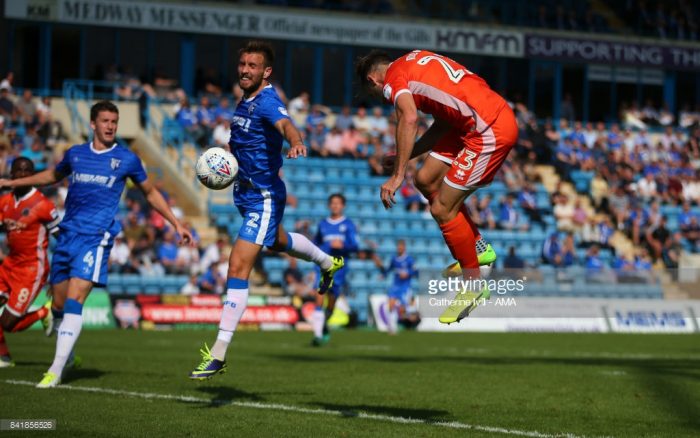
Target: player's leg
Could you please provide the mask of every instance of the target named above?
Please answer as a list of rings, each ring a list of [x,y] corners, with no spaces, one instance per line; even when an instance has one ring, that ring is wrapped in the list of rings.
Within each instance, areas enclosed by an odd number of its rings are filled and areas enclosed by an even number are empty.
[[[12,290],[7,311],[0,318],[0,324],[6,332],[19,332],[27,329],[37,321],[42,320],[47,316],[49,312],[47,308],[43,306],[37,310],[28,313],[29,308],[36,299],[41,289],[45,283],[48,275],[43,263],[41,263],[34,269],[30,270],[14,269]]]
[[[15,366],[11,358],[9,350],[5,340],[4,331],[0,324],[0,368]],[[6,279],[6,271],[4,265],[0,265],[0,310],[7,304],[9,297],[9,285]],[[6,313],[4,309],[2,313]]]
[[[226,297],[223,307],[217,338],[211,350],[205,345],[201,351],[202,357],[201,363],[189,374],[190,379],[197,380],[209,379],[215,375],[226,371],[226,352],[239,322],[247,306],[249,291],[248,279],[263,245],[270,247],[275,243],[277,232],[286,199],[284,188],[261,190],[249,187],[239,187],[234,193],[234,200],[243,218],[243,222],[229,257]]]
[[[426,197],[431,205],[436,197],[446,175],[451,168],[451,163],[457,154],[453,152],[463,141],[461,137],[455,134],[449,134],[436,145],[435,149],[425,160],[422,166],[417,172],[415,181],[417,189]],[[477,255],[480,266],[484,266],[484,275],[490,270],[490,266],[496,261],[496,254],[492,247],[481,235],[476,225],[471,218],[466,204],[462,203],[459,210],[464,216],[474,235]],[[460,262],[456,262],[444,270],[443,275],[448,276],[461,275]]]
[[[388,310],[389,308],[388,316],[388,333],[392,335],[398,333],[398,300],[392,296],[388,299]]]
[[[71,269],[71,263],[74,257],[71,255],[74,251],[73,245],[77,239],[75,234],[66,230],[62,230],[59,234],[51,261],[50,286],[50,294],[51,298],[50,311],[51,317],[47,320],[48,324],[45,327],[45,334],[49,336],[53,335],[58,329],[63,320],[64,313],[63,309],[68,292]]]
[[[79,235],[75,233],[62,232],[59,238],[59,244],[63,244],[60,251],[56,251],[52,263],[51,275],[54,285],[68,281],[68,286],[63,291],[60,287],[53,289],[57,305],[62,302],[63,319],[57,329],[56,351],[53,363],[37,387],[42,388],[49,388],[57,385],[60,381],[64,370],[71,356],[82,329],[83,317],[82,313],[84,304],[93,286],[103,286],[107,283],[109,255],[113,244],[113,237],[108,231],[101,235]]]
[[[344,261],[342,257],[333,257],[325,253],[305,236],[298,233],[288,233],[280,223],[278,229],[276,239],[274,245],[270,248],[279,252],[285,252],[294,257],[307,261],[314,262],[320,269],[319,293],[324,294],[333,284],[335,273],[344,266]]]
[[[452,249],[463,270],[463,277],[467,279],[479,279],[479,264],[473,247],[468,243],[476,237],[465,228],[466,220],[459,211],[459,207],[470,194],[478,187],[489,184],[494,178],[517,139],[517,125],[512,111],[506,107],[493,124],[478,135],[470,137],[467,141],[464,148],[453,162],[445,178],[435,202],[431,207],[431,212],[441,228],[446,242]],[[482,281],[471,290],[458,291],[452,303],[439,319],[444,323],[457,322],[468,315],[482,299],[487,299],[491,296],[488,288]]]
[[[58,334],[57,336],[55,356],[52,364],[40,383],[36,386],[39,388],[49,388],[59,384],[66,364],[69,359],[82,330],[83,317],[82,315],[83,305],[93,287],[93,281],[75,277],[69,280],[68,285],[68,291],[63,308],[64,314],[63,320],[57,330]]]
[[[223,306],[219,329],[216,340],[211,350],[205,345],[201,352],[203,361],[190,373],[189,378],[195,380],[206,380],[217,374],[226,372],[226,364],[225,359],[227,350],[232,340],[236,329],[246,309],[249,292],[248,280],[256,259],[263,246],[244,239],[240,233],[238,238],[235,242],[229,257],[229,263],[226,296]]]
[[[51,297],[50,306],[50,316],[47,320],[48,324],[44,327],[46,336],[52,336],[58,329],[63,320],[64,314],[63,308],[67,297],[69,285],[69,279],[64,279],[66,280],[58,281],[50,286],[50,293]],[[54,278],[52,273],[52,279]]]
[[[330,332],[328,326],[328,322],[332,316],[334,312],[337,299],[342,288],[339,284],[334,284],[330,291],[331,293],[328,294],[326,306],[324,310],[324,322],[322,332],[323,343],[328,343],[330,339]]]
[[[324,303],[329,296],[330,298],[330,294],[327,295],[317,294],[315,300],[315,308],[311,320],[313,335],[312,346],[318,346],[322,345],[323,332],[326,318],[324,310]]]

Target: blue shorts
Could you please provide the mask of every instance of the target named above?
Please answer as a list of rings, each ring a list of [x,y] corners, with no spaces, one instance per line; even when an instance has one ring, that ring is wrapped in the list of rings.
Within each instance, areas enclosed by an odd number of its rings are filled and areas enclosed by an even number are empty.
[[[392,285],[389,290],[388,295],[389,298],[392,298],[400,302],[403,307],[406,307],[409,303],[409,299],[411,295],[411,289],[406,287],[400,286]]]
[[[333,285],[331,287],[329,291],[336,298],[345,291],[346,287],[347,287],[346,276],[348,270],[347,267],[347,257],[345,260],[346,265],[337,271],[334,275]],[[318,289],[320,281],[320,268],[316,266],[317,277],[317,281],[316,288]]]
[[[267,189],[255,188],[245,184],[237,184],[234,188],[234,202],[244,220],[238,234],[238,238],[260,245],[271,247],[277,239],[278,228],[282,223],[286,200],[286,188],[283,182],[280,180]]]
[[[56,284],[72,278],[78,278],[90,281],[98,286],[105,286],[107,282],[109,257],[113,244],[114,238],[108,231],[101,235],[93,235],[81,234],[71,231],[61,230],[59,234],[51,262],[50,284]]]

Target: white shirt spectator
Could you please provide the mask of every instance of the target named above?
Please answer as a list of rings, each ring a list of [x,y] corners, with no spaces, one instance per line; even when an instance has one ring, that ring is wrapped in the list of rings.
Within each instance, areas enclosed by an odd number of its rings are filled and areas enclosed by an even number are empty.
[[[646,199],[656,196],[657,192],[657,186],[656,182],[650,174],[644,178],[640,179],[636,184],[636,189],[640,196]]]
[[[111,251],[109,259],[110,263],[120,266],[126,265],[129,259],[130,255],[130,250],[128,246],[124,241],[123,238],[118,238],[115,242]]]
[[[199,264],[200,260],[199,252],[197,248],[184,245],[178,247],[176,262],[177,266],[189,266],[191,270]]]
[[[212,137],[216,145],[224,148],[228,150],[228,145],[230,138],[230,127],[225,123],[221,122],[216,125],[213,131]]]
[[[199,288],[197,285],[197,278],[196,276],[194,277],[189,279],[187,283],[180,289],[180,293],[183,295],[195,295],[200,293]]]
[[[221,252],[218,245],[216,243],[212,243],[206,248],[200,260],[200,267],[199,272],[206,272],[212,264],[220,260],[221,258]]]

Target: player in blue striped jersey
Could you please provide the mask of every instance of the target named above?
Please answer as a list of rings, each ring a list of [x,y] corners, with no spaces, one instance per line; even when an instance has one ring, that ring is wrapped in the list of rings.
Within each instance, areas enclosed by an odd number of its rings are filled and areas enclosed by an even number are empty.
[[[52,310],[58,334],[55,357],[51,366],[37,387],[47,388],[59,385],[66,362],[80,334],[82,325],[82,307],[93,286],[105,286],[107,282],[108,261],[114,238],[121,231],[121,223],[115,219],[127,178],[131,179],[143,192],[150,205],[170,222],[185,244],[192,244],[192,235],[177,220],[162,195],[148,179],[140,159],[135,153],[115,141],[119,118],[118,108],[112,102],[102,101],[92,106],[90,113],[90,126],[94,133],[92,142],[74,146],[67,150],[62,160],[56,167],[25,178],[10,180],[0,180],[0,187],[37,186],[50,185],[67,177],[71,177],[65,204],[65,215],[59,226],[59,234],[51,265],[50,281],[53,295]]]
[[[331,293],[326,297],[319,293],[316,299],[316,307],[312,317],[312,325],[314,333],[312,346],[320,346],[328,342],[329,336],[327,322],[334,310],[336,300],[346,287],[346,277],[348,269],[347,257],[351,254],[358,251],[359,247],[357,229],[354,223],[343,214],[346,203],[345,197],[339,193],[329,195],[328,204],[330,216],[320,221],[314,241],[322,250],[334,256],[344,258],[345,266],[336,273],[332,287],[329,289]],[[324,300],[326,300],[326,306],[324,311]]]
[[[387,275],[390,271],[394,271],[394,277],[388,293],[390,313],[389,330],[390,334],[395,334],[398,329],[398,323],[399,317],[403,315],[410,302],[411,296],[411,282],[413,278],[417,277],[418,273],[415,267],[414,259],[406,253],[406,244],[404,240],[397,240],[397,255],[392,258],[387,268],[380,267],[383,275]]]
[[[225,353],[247,305],[249,277],[255,261],[264,246],[276,251],[283,251],[302,259],[315,262],[321,269],[319,292],[323,293],[332,286],[335,272],[343,266],[343,258],[329,256],[301,234],[285,232],[282,221],[286,200],[286,188],[278,173],[282,165],[282,148],[284,139],[291,145],[286,158],[306,157],[306,148],[299,133],[288,116],[286,108],[269,81],[274,60],[273,48],[267,43],[253,41],[239,51],[238,80],[244,95],[235,110],[231,123],[230,149],[238,161],[239,167],[238,179],[234,188],[234,202],[244,220],[230,255],[226,299],[224,303],[217,339],[211,351],[206,344],[201,351],[203,361],[189,374],[191,379],[200,380],[207,379],[226,370]]]

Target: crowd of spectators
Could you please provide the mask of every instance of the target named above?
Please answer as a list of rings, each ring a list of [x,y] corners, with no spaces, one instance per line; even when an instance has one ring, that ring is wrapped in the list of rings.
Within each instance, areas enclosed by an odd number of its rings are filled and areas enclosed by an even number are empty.
[[[35,97],[31,90],[24,90],[18,95],[13,85],[13,74],[10,73],[0,81],[0,175],[7,175],[11,164],[15,157],[23,156],[32,160],[37,171],[45,170],[53,164],[53,151],[59,142],[65,139],[61,125],[54,121],[51,111],[51,100],[47,97]]]

